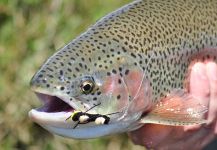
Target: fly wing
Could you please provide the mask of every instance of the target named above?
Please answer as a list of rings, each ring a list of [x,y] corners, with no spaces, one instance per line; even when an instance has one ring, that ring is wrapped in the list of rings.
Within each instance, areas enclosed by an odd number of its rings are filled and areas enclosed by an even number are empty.
[[[201,104],[198,99],[187,93],[186,93],[182,90],[175,90],[175,91],[171,93],[171,94],[164,98],[152,108],[152,111],[146,116],[141,119],[141,123],[151,123],[169,125],[174,125],[178,126],[183,125],[188,125],[201,124],[206,123],[206,120],[202,118],[204,118],[204,114],[208,111],[207,107]]]

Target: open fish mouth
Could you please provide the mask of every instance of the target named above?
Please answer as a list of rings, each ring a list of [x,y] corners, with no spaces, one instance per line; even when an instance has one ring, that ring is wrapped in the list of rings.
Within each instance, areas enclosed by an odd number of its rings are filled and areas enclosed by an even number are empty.
[[[39,108],[33,109],[29,112],[29,116],[33,121],[37,123],[44,128],[52,133],[54,133],[61,136],[78,139],[85,139],[94,138],[98,137],[112,134],[120,132],[124,132],[131,126],[132,122],[122,122],[122,121],[115,123],[110,123],[107,125],[98,125],[96,126],[93,122],[85,124],[81,124],[74,128],[77,123],[71,120],[65,120],[76,110],[74,106],[71,106],[71,103],[67,104],[64,100],[56,96],[49,95],[36,92],[36,94],[42,102],[43,106]]]
[[[74,108],[65,102],[60,98],[56,96],[53,96],[45,94],[40,93],[36,93],[36,94],[38,97],[44,104],[42,107],[38,108],[37,107],[37,111],[45,112],[49,113],[62,112],[70,112],[74,110]]]
[[[41,107],[34,109],[32,109],[29,113],[29,117],[34,121],[40,124],[47,125],[59,126],[64,127],[70,128],[69,124],[71,124],[74,122],[72,121],[67,121],[66,123],[66,118],[68,118],[76,109],[72,106],[67,103],[62,99],[56,96],[54,96],[46,94],[36,92],[36,94],[39,99],[42,103],[43,104]]]

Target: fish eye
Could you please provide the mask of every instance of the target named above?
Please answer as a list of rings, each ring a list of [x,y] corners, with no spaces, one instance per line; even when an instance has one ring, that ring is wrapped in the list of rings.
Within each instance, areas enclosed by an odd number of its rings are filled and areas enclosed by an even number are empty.
[[[94,82],[91,80],[86,80],[82,82],[80,86],[81,87],[81,91],[85,94],[88,94],[92,92],[94,88]]]

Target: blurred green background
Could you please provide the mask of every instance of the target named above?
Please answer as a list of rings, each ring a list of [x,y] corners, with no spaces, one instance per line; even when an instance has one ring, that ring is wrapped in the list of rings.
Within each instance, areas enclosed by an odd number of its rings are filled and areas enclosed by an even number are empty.
[[[110,150],[129,149],[139,150],[144,148],[133,145],[126,134],[107,137],[91,140],[85,140],[81,141],[63,138],[61,137],[52,135],[33,122],[28,117],[28,111],[32,108],[38,107],[41,105],[34,94],[29,88],[29,82],[32,76],[46,59],[50,55],[70,41],[101,17],[121,6],[129,2],[131,0],[0,0],[0,149],[11,150],[9,149],[36,150],[45,149],[50,150],[54,149],[63,150],[103,150],[101,149]]]

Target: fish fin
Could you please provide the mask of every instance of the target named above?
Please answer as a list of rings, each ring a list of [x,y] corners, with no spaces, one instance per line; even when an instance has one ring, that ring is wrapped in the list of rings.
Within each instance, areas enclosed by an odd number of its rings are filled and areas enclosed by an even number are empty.
[[[204,114],[208,111],[207,107],[199,103],[198,99],[187,93],[182,90],[175,90],[160,101],[155,105],[153,106],[152,111],[151,111],[144,117],[139,121],[142,123],[150,123],[168,125],[179,126],[188,125],[201,124],[206,123],[206,119],[203,119]]]

